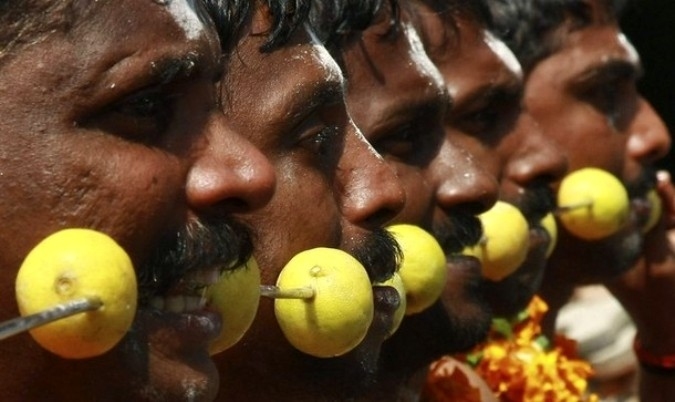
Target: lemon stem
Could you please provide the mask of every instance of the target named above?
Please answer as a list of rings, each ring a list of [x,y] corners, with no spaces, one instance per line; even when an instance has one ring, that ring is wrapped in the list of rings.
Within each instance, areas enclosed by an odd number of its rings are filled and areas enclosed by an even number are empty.
[[[310,299],[315,296],[315,292],[313,288],[309,287],[296,288],[288,289],[280,289],[279,287],[270,285],[261,285],[260,288],[261,292],[261,296],[277,299]]]
[[[585,200],[587,201],[579,202],[580,203],[566,205],[558,206],[554,212],[557,214],[564,213],[573,210],[581,208],[585,208],[589,207],[593,205],[593,201],[591,200]]]
[[[97,297],[88,297],[59,304],[53,307],[31,315],[23,317],[19,317],[0,323],[0,341],[25,331],[47,324],[51,322],[83,312],[96,310],[103,305],[102,301]]]

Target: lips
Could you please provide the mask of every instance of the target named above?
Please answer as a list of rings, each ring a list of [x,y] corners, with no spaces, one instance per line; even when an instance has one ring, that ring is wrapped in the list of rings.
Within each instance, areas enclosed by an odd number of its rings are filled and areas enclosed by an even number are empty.
[[[149,302],[143,309],[146,314],[141,314],[150,324],[154,331],[171,334],[176,340],[169,343],[179,350],[191,350],[206,349],[210,341],[214,339],[219,334],[222,324],[220,315],[216,312],[207,310],[208,300],[205,293],[208,287],[216,283],[220,274],[220,267],[213,267],[197,270],[183,278],[169,289],[164,295],[156,295],[150,298]]]
[[[395,312],[401,302],[402,295],[399,295],[396,289],[390,286],[384,286],[378,285],[373,287],[374,306],[375,305],[373,322],[369,331],[371,333],[383,334],[383,337],[390,333],[394,323],[393,320]]]
[[[538,225],[530,225],[529,236],[529,243],[530,253],[535,249],[541,249],[546,250],[549,244],[552,240],[550,236],[546,230],[542,226]]]
[[[631,198],[630,202],[631,206],[631,211],[630,218],[633,224],[637,227],[641,228],[646,225],[649,219],[651,212],[652,208],[651,204],[645,196],[641,196],[639,197]]]

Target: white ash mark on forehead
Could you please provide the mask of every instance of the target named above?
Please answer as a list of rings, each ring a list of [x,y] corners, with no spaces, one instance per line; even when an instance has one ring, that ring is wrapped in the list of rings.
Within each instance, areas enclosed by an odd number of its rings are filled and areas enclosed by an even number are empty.
[[[176,23],[184,32],[188,40],[195,40],[205,33],[205,26],[203,22],[199,17],[196,10],[195,0],[161,0],[157,3],[164,4]]]
[[[508,48],[504,42],[498,39],[491,33],[487,31],[484,31],[484,41],[510,71],[511,71],[518,77],[522,79],[523,75],[522,68],[513,52]]]

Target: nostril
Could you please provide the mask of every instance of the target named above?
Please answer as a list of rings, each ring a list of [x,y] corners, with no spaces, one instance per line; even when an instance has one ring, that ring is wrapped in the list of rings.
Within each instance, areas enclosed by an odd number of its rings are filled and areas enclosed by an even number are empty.
[[[385,225],[389,222],[397,215],[398,211],[393,209],[383,208],[369,215],[363,224],[367,228],[372,230],[383,227]]]
[[[241,198],[229,198],[224,200],[219,203],[217,207],[219,210],[223,210],[232,213],[241,213],[248,212],[252,209],[250,203],[245,200]]]
[[[490,209],[494,204],[496,200],[490,200],[488,203],[487,199],[485,202],[478,202],[466,203],[460,206],[458,209],[467,214],[474,215],[478,215]]]

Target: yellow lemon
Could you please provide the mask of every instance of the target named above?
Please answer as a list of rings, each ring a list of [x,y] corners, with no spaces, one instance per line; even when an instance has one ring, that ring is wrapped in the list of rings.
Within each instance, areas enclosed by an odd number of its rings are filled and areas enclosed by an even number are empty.
[[[219,336],[210,344],[209,351],[212,355],[219,353],[229,348],[238,342],[249,328],[256,315],[260,298],[260,271],[256,260],[252,257],[244,266],[231,270],[224,271],[217,283],[209,287],[207,294],[210,307],[221,314],[223,326]]]
[[[44,348],[65,358],[85,358],[103,354],[117,344],[131,326],[136,311],[137,297],[136,277],[130,259],[126,253],[115,241],[105,234],[90,229],[66,229],[48,236],[27,255],[18,273],[15,289],[20,312],[23,316],[30,315],[66,302],[84,298],[99,298],[103,304],[99,309],[74,315],[31,330],[31,335]]]
[[[545,229],[548,234],[550,238],[550,241],[545,254],[548,259],[554,250],[557,243],[557,226],[554,215],[552,213],[548,213],[540,222],[541,226]]]
[[[418,313],[430,307],[440,296],[446,284],[447,279],[446,258],[441,247],[433,236],[418,226],[407,224],[397,224],[386,228],[395,238],[403,253],[401,264],[398,272],[401,277],[406,294],[406,314],[409,315]]]
[[[613,174],[597,168],[583,168],[567,175],[561,182],[557,197],[558,207],[560,208],[559,217],[561,222],[566,229],[574,235],[585,240],[596,240],[615,234],[626,222],[629,215],[629,200],[627,192],[622,183]]]
[[[299,288],[311,288],[314,293],[313,297],[306,299],[275,299],[275,315],[282,330],[289,342],[300,351],[318,357],[332,357],[344,354],[356,347],[364,338],[373,320],[374,306],[372,286],[364,267],[353,257],[343,251],[329,248],[316,248],[301,252],[292,258],[282,270],[277,281],[277,287],[282,291]]]
[[[529,250],[529,224],[518,208],[504,201],[498,201],[491,209],[479,215],[483,228],[483,238],[479,244],[465,249],[463,253],[467,255],[473,255],[481,260],[483,276],[494,281],[498,281],[511,274],[524,262]]]
[[[399,274],[395,272],[392,277],[385,281],[375,285],[389,286],[394,288],[399,293],[400,303],[395,312],[393,318],[392,327],[388,335],[390,336],[397,331],[405,315],[407,303],[405,285],[404,287],[403,281]]]
[[[648,192],[647,196],[647,200],[650,204],[650,215],[642,229],[642,233],[647,233],[658,223],[662,213],[662,201],[658,194],[656,190],[653,189]]]

